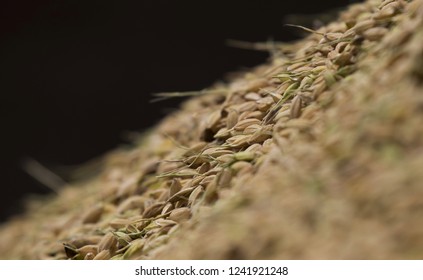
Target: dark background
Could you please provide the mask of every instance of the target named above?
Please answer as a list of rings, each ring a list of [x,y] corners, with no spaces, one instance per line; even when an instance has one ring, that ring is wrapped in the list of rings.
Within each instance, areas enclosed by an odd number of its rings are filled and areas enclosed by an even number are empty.
[[[31,157],[53,170],[59,167],[79,164],[99,155],[125,142],[121,134],[126,131],[140,131],[153,125],[170,109],[177,108],[179,99],[158,103],[150,103],[151,93],[158,92],[199,90],[223,79],[228,72],[241,70],[264,62],[267,57],[266,53],[228,47],[224,41],[231,39],[255,42],[271,39],[284,41],[298,38],[297,32],[283,25],[283,18],[285,14],[318,13],[354,2],[349,0],[325,1],[263,1],[172,1],[152,0],[121,1],[71,0],[67,1],[41,0],[15,0],[0,4],[0,136],[1,142],[0,221],[21,210],[20,201],[25,193],[48,193],[48,188],[37,182],[23,171],[20,163],[23,158]]]

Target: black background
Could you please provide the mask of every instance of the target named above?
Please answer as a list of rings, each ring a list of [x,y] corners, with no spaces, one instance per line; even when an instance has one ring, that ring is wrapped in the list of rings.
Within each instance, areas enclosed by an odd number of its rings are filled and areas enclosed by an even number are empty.
[[[224,43],[228,38],[252,42],[273,39],[279,41],[296,39],[296,32],[282,24],[285,14],[318,13],[348,4],[349,0],[325,1],[285,0],[271,1],[168,1],[158,0],[116,1],[74,0],[64,1],[42,0],[16,0],[0,4],[0,100],[1,178],[0,221],[19,210],[19,202],[25,193],[47,193],[48,189],[23,172],[19,161],[30,156],[53,170],[58,166],[79,164],[123,143],[122,133],[126,131],[139,131],[153,125],[170,109],[178,107],[176,100],[150,104],[151,93],[158,92],[198,90],[224,78],[226,73],[240,70],[265,62],[267,53],[231,48]]]

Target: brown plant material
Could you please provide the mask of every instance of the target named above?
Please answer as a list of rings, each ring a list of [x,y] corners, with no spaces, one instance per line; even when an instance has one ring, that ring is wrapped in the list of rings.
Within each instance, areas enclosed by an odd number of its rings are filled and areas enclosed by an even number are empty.
[[[90,181],[61,189],[55,198],[29,202],[27,213],[4,224],[0,230],[0,257],[10,259],[150,259],[158,258],[207,259],[423,259],[423,188],[421,183],[423,179],[423,97],[423,0],[370,0],[346,9],[335,22],[316,30],[294,25],[310,33],[306,38],[295,43],[275,45],[272,59],[267,63],[219,88],[202,91],[183,104],[181,109],[165,119],[147,135],[143,136],[131,151],[117,150],[104,157],[105,167],[101,175]]]

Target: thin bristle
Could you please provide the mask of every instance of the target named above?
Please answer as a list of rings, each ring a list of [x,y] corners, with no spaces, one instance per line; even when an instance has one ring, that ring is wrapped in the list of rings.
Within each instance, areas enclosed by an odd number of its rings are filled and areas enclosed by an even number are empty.
[[[171,92],[153,93],[152,95],[156,97],[150,100],[151,103],[157,102],[173,98],[191,97],[204,95],[207,94],[215,94],[224,93],[225,91],[226,90],[218,89],[207,89],[205,90],[196,91],[176,92]]]
[[[312,29],[299,25],[295,24],[285,24],[285,26],[293,27],[301,29],[307,32],[320,35],[324,36],[324,34],[316,31]]]
[[[55,193],[59,193],[60,189],[67,183],[63,179],[44,166],[39,162],[34,159],[28,157],[23,159],[21,165],[24,171],[29,175],[35,179]]]

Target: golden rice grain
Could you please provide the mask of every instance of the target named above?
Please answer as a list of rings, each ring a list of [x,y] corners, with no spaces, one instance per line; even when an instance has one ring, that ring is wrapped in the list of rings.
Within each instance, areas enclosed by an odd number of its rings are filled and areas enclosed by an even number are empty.
[[[203,191],[203,187],[201,186],[199,186],[195,188],[189,196],[188,199],[188,206],[191,206],[196,203],[198,199]]]
[[[102,214],[104,209],[102,204],[99,204],[92,207],[92,208],[88,210],[82,218],[82,223],[84,224],[93,223],[97,223],[101,217]]]
[[[163,208],[166,203],[163,201],[159,201],[161,202],[158,202],[145,209],[142,215],[145,218],[150,218],[156,216],[160,213],[161,213]]]
[[[161,214],[162,215],[164,215],[168,213],[172,210],[174,209],[174,207],[172,203],[168,202],[163,208]]]
[[[123,213],[128,210],[133,209],[140,209],[140,211],[144,211],[144,203],[146,199],[145,197],[136,195],[134,196],[128,197],[127,199],[120,203],[117,209],[115,210],[119,213]]]
[[[209,184],[209,183],[215,179],[216,175],[210,175],[208,176],[207,176],[204,178],[203,179],[199,184],[203,186],[205,186]]]
[[[239,115],[237,111],[232,109],[231,111],[230,109],[227,117],[226,120],[226,128],[229,129],[233,128],[237,123]]]
[[[242,161],[238,161],[231,165],[231,167],[230,167],[233,171],[234,175],[248,174],[252,174],[251,173],[253,169],[253,165],[250,162]]]
[[[388,30],[387,28],[381,27],[374,27],[363,32],[363,37],[371,41],[375,41],[379,40],[387,34]]]
[[[170,196],[172,196],[178,192],[182,189],[182,186],[180,182],[180,179],[176,178],[175,178],[173,179],[172,179],[170,187]]]
[[[260,99],[261,97],[260,95],[254,92],[251,92],[247,93],[244,97],[246,100],[251,101],[256,101]]]
[[[240,121],[234,126],[234,130],[242,131],[243,130],[247,127],[251,125],[257,124],[257,125],[261,124],[261,121],[257,119],[253,118],[251,119],[245,119]]]
[[[221,111],[220,109],[211,113],[208,118],[206,122],[206,126],[208,129],[212,129],[216,127],[221,118]]]
[[[114,219],[109,222],[109,226],[116,230],[117,230],[126,226],[131,223],[131,221],[127,219],[115,218],[117,219]]]
[[[245,146],[249,145],[248,144],[249,136],[247,135],[236,135],[231,137],[226,140],[226,143],[228,147],[235,148]]]
[[[302,100],[299,95],[297,95],[293,98],[292,103],[290,110],[290,114],[291,118],[297,118],[300,116],[301,112],[302,104]]]
[[[119,245],[120,243],[120,246],[125,246],[129,244],[132,240],[132,239],[129,235],[124,232],[116,231],[117,232],[113,232],[118,242]]]
[[[85,259],[89,253],[91,255],[87,257],[90,258],[91,258],[92,255],[92,259],[98,253],[99,249],[97,245],[86,245],[78,249],[78,252],[83,259]]]
[[[206,162],[204,163],[199,167],[197,171],[199,175],[200,174],[203,174],[210,170],[211,166],[209,162]]]
[[[136,257],[141,256],[145,243],[145,239],[136,239],[130,243],[130,245],[123,255],[123,257],[121,257],[125,260],[132,259],[138,258]]]
[[[191,212],[190,208],[186,207],[180,207],[182,208],[175,209],[170,213],[169,218],[171,220],[179,223],[189,219],[191,216]]]
[[[91,253],[87,253],[84,258],[84,260],[93,260],[95,256],[95,254]]]
[[[180,191],[176,193],[168,199],[168,202],[174,203],[180,200],[187,200],[188,197],[195,188],[194,187],[190,187],[190,188],[183,189]]]
[[[98,244],[98,251],[100,252],[106,250],[110,252],[110,251],[114,251],[116,249],[117,241],[115,235],[111,232],[109,232],[105,235],[104,235],[100,242]]]
[[[218,182],[217,183],[219,187],[224,188],[228,188],[232,179],[232,170],[228,168],[224,168],[220,174],[219,174],[217,178]]]
[[[226,127],[222,127],[222,128],[218,130],[214,136],[214,138],[218,139],[219,138],[225,138],[229,136],[230,134],[230,130]]]

